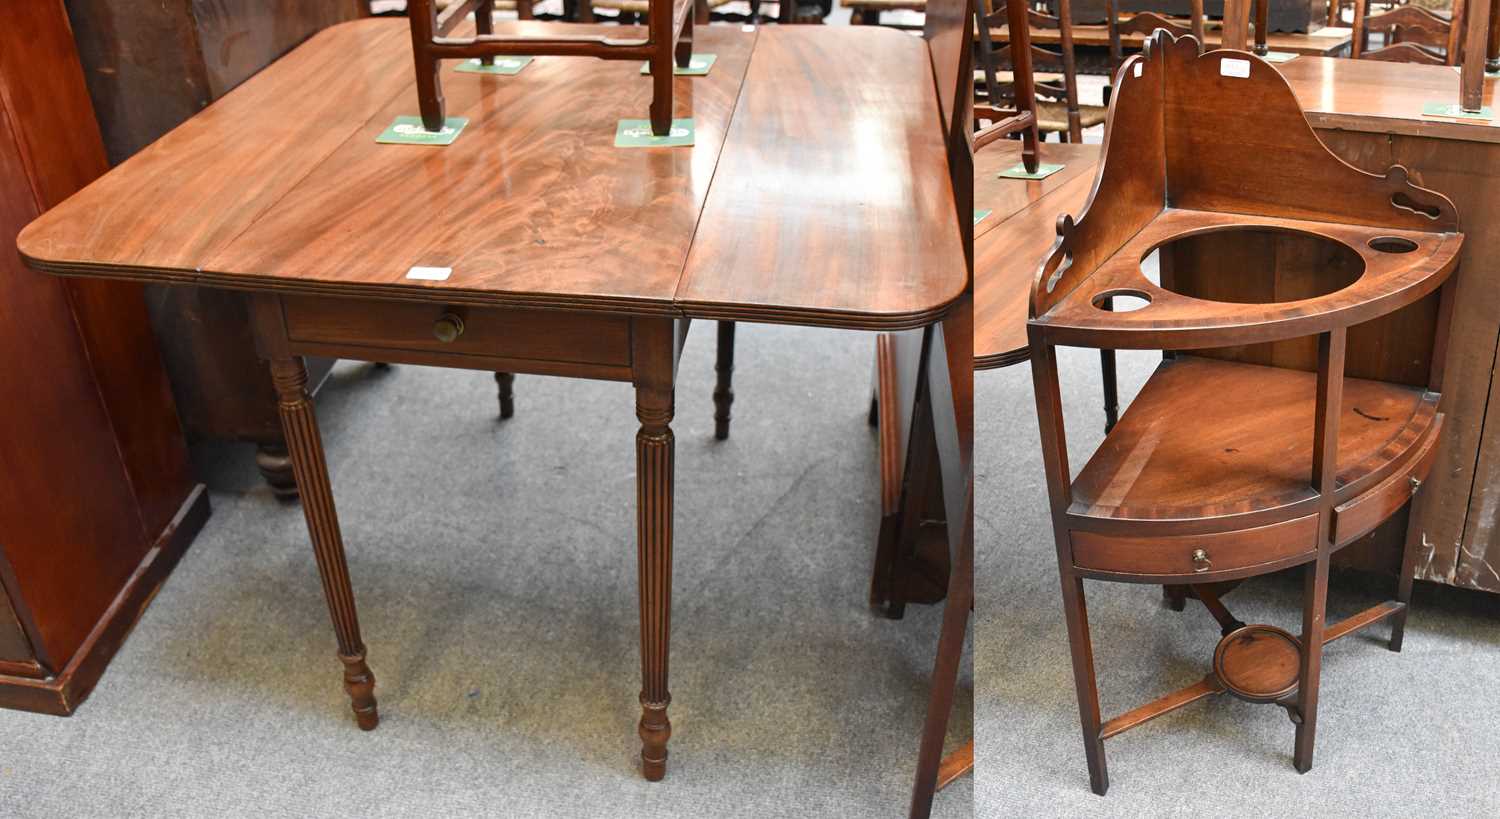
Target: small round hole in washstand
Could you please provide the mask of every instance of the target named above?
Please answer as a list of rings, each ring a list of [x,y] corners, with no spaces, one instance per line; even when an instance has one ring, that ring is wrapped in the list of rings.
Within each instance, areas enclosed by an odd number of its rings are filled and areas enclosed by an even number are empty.
[[[1096,294],[1091,300],[1094,307],[1115,312],[1129,312],[1145,308],[1151,304],[1151,297],[1143,291],[1127,289],[1115,289]]]
[[[1391,236],[1381,236],[1370,239],[1367,244],[1371,248],[1379,252],[1395,254],[1409,253],[1417,249],[1418,245],[1414,242],[1406,238]]]

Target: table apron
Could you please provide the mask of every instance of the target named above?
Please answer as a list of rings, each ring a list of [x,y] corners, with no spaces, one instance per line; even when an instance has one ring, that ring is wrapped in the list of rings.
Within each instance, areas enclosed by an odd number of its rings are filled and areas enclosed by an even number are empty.
[[[296,296],[276,296],[285,352],[291,354],[478,370],[633,382],[636,368],[634,341],[647,325],[678,322],[678,337],[685,335],[687,320],[664,317],[565,311]],[[449,332],[460,327],[458,335],[445,342],[439,338],[438,325],[442,321]]]

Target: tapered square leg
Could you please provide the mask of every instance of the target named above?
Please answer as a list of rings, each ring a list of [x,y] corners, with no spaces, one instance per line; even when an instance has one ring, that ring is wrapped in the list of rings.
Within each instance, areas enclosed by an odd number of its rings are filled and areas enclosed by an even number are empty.
[[[1306,565],[1304,583],[1304,614],[1301,640],[1302,651],[1297,702],[1300,719],[1296,729],[1294,756],[1294,767],[1303,774],[1312,769],[1326,609],[1326,600],[1329,560],[1328,550],[1325,546],[1316,560]]]
[[[365,730],[374,730],[379,720],[374,690],[375,680],[366,662],[344,550],[315,412],[306,390],[307,374],[301,358],[275,358],[270,363],[271,375],[278,397],[278,407],[324,592],[337,638],[339,658],[344,666],[344,684],[359,727]]]
[[[724,440],[729,437],[731,417],[731,408],[734,398],[732,387],[732,377],[734,362],[735,332],[736,326],[734,321],[718,321],[717,327],[716,364],[715,368],[717,380],[713,396],[715,407],[715,439]]]
[[[1416,572],[1416,565],[1421,545],[1421,525],[1418,492],[1421,485],[1420,481],[1415,481],[1412,488],[1413,495],[1408,508],[1408,523],[1406,532],[1402,564],[1398,581],[1396,600],[1402,604],[1402,609],[1393,616],[1391,636],[1388,646],[1392,652],[1401,652]]]
[[[1070,644],[1073,669],[1086,757],[1092,791],[1098,795],[1105,795],[1109,786],[1107,767],[1101,732],[1102,723],[1082,579],[1064,567],[1062,574],[1063,603]]]
[[[677,68],[688,68],[691,62],[694,34],[695,15],[689,15],[684,22],[683,30],[676,45],[674,54]]]
[[[670,132],[673,108],[674,62],[676,54],[662,46],[672,39],[673,13],[671,0],[651,0],[647,24],[652,42],[656,44],[649,58],[653,92],[650,108],[651,127],[655,136],[667,136]]]
[[[668,670],[672,567],[674,452],[674,437],[669,425],[673,414],[673,391],[637,385],[637,414],[641,425],[637,435],[638,551],[642,675],[640,735],[644,778],[655,782],[665,776],[671,726],[666,713],[671,700],[668,688]]]

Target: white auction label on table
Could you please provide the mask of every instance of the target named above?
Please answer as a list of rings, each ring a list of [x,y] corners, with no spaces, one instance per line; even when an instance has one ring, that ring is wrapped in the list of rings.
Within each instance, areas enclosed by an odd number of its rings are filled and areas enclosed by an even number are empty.
[[[407,271],[406,279],[434,281],[446,281],[452,273],[452,267],[413,266]]]

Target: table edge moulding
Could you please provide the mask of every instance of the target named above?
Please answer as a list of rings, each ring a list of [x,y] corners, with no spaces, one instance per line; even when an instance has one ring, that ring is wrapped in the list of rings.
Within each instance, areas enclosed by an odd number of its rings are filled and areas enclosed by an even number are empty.
[[[1399,165],[1379,175],[1359,170],[1330,153],[1309,125],[1290,87],[1274,66],[1244,52],[1218,50],[1199,55],[1195,39],[1159,31],[1119,72],[1104,136],[1103,158],[1081,215],[1058,217],[1054,246],[1036,271],[1030,293],[1029,346],[1063,597],[1091,786],[1101,796],[1109,787],[1102,740],[1220,691],[1285,708],[1296,726],[1295,768],[1311,769],[1322,644],[1385,619],[1392,621],[1391,649],[1400,650],[1414,571],[1419,523],[1411,514],[1396,599],[1325,627],[1329,556],[1409,504],[1429,471],[1444,418],[1439,406],[1458,255],[1463,242],[1455,207],[1444,195],[1414,185]],[[1204,680],[1107,721],[1101,718],[1083,592],[1083,578],[1159,584],[1189,590],[1218,620],[1223,636]],[[1069,471],[1055,346],[1163,350],[1163,362],[1079,472]],[[1237,621],[1218,598],[1233,581],[1295,566],[1306,571],[1301,634]],[[1159,248],[1159,282],[1151,280],[1142,265]],[[1414,356],[1427,363],[1419,377],[1399,368]],[[1401,365],[1372,351],[1401,345]],[[1145,304],[1122,307],[1126,295]]]

